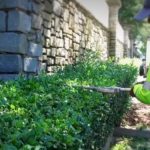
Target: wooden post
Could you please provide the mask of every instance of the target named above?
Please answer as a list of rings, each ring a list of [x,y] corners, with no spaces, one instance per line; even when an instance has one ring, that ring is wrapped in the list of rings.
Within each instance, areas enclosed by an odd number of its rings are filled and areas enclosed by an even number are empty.
[[[150,131],[148,130],[144,130],[144,131],[132,129],[120,128],[115,128],[114,132],[113,136],[114,134],[114,137],[125,137],[123,136],[131,137],[144,138],[148,138],[149,140],[150,136]]]
[[[107,139],[107,141],[103,149],[101,150],[110,150],[110,147],[112,143],[113,139],[113,133],[111,134],[110,135]]]

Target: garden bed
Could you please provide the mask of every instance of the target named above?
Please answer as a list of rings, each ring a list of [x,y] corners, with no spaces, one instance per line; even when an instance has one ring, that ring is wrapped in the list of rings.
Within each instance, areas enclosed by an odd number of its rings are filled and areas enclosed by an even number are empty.
[[[122,127],[133,128],[147,128],[149,127],[150,129],[150,106],[145,104],[143,104],[135,99],[133,97],[132,104],[132,105],[129,111],[124,117],[122,123]]]
[[[114,127],[120,125],[123,114],[127,111],[129,98],[129,95],[125,93],[121,93],[114,95],[108,95],[78,88],[71,87],[74,85],[82,85],[107,86],[113,86],[130,87],[134,81],[137,71],[134,67],[126,65],[119,65],[109,61],[105,62],[101,61],[95,56],[91,55],[74,65],[67,66],[63,71],[59,71],[51,76],[41,75],[38,77],[34,77],[27,80],[22,77],[16,81],[12,81],[0,84],[0,149],[9,150],[7,149],[15,150],[19,149],[21,150],[42,149],[46,150],[47,149],[76,150],[78,149],[83,150],[87,149],[100,150],[104,146],[108,136],[113,130]]]
[[[150,148],[150,140],[142,138],[127,138],[123,137],[125,138],[117,138],[114,145],[113,144],[112,148],[109,149],[111,150],[149,150]]]

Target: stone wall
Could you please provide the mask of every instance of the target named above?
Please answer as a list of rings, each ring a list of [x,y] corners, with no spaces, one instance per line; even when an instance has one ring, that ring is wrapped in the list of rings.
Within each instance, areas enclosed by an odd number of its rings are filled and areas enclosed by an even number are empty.
[[[0,0],[0,19],[1,17],[0,24],[0,79],[4,79],[4,80],[17,78],[18,74],[26,74],[24,75],[32,74],[36,74],[39,72],[40,66],[40,56],[42,56],[42,47],[41,43],[42,39],[42,34],[41,30],[42,24],[42,19],[41,15],[42,11],[42,7],[41,2],[37,0],[33,1],[23,0]]]
[[[92,14],[77,2],[74,0],[0,0],[0,19],[1,17],[0,26],[0,79],[4,79],[4,80],[17,78],[16,77],[20,74],[28,75],[33,74],[38,74],[42,70],[46,71],[46,72],[51,74],[56,68],[63,68],[65,65],[74,63],[78,60],[79,56],[83,54],[87,50],[100,51],[102,59],[106,59],[110,56],[114,56],[116,53],[116,29],[115,25],[117,24],[117,13],[120,6],[119,0],[114,0],[112,6],[112,1],[107,0],[109,5],[110,10],[109,17],[109,28],[104,27]]]
[[[19,74],[23,74],[27,75],[32,74],[37,74],[42,69],[43,69],[50,73],[58,66],[63,66],[67,64],[74,63],[77,59],[79,55],[83,53],[85,49],[97,50],[102,52],[102,57],[107,59],[107,52],[108,34],[108,30],[91,15],[88,11],[83,8],[76,2],[72,0],[12,0],[0,0],[0,19],[1,17],[0,27],[0,79],[15,78]]]
[[[96,50],[101,52],[102,56],[102,58],[106,59],[107,58],[108,42],[108,29],[107,29],[100,23],[86,10],[81,6],[77,2],[69,0],[61,0],[55,1],[45,0],[44,4],[45,8],[42,14],[43,20],[43,48],[44,46],[43,55],[43,65],[46,69],[48,73],[54,72],[52,71],[59,66],[63,66],[68,64],[73,63],[77,60],[79,55],[83,54],[83,52],[87,49]]]

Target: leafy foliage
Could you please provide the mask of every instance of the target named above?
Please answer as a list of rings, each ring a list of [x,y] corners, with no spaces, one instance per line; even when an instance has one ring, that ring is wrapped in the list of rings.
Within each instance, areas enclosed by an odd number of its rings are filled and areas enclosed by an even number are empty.
[[[120,59],[118,63],[123,65],[124,64],[125,65],[126,64],[134,66],[138,68],[140,67],[142,63],[141,59],[137,58],[131,58],[133,59],[129,58],[124,58]]]
[[[141,41],[145,44],[144,45],[141,49],[144,53],[145,51],[145,49],[148,36],[149,38],[150,28],[150,24],[144,21],[136,21],[134,18],[135,15],[141,10],[143,6],[144,0],[136,0],[132,1],[128,0],[121,0],[122,2],[122,6],[119,12],[119,17],[121,24],[128,26],[130,28],[130,32],[133,38]]]
[[[142,150],[146,150],[150,149],[149,143],[150,141],[149,139],[139,138],[124,138],[126,137],[117,139],[117,141],[113,147],[112,146],[111,150],[133,150],[137,149]]]
[[[129,96],[125,93],[121,93],[117,95],[103,95],[103,94],[72,87],[71,84],[103,86],[120,86],[127,87],[131,85],[135,78],[136,73],[136,69],[133,67],[125,65],[121,65],[115,64],[109,61],[104,63],[94,56],[90,56],[73,66],[67,66],[64,71],[60,71],[52,76],[42,75],[38,77],[33,77],[28,80],[21,78],[16,81],[7,82],[0,85],[0,149],[7,150],[14,150],[18,149],[22,150],[43,149],[72,150],[83,149],[102,149],[107,137],[111,132],[114,126],[119,125],[123,113],[127,110]]]
[[[132,1],[126,0],[121,0],[122,4],[122,6],[120,10],[119,16],[120,20],[123,24],[129,24],[133,25],[132,24],[136,25],[137,23],[135,19],[134,18],[134,17],[141,8],[142,10],[143,4],[143,0],[136,0]]]

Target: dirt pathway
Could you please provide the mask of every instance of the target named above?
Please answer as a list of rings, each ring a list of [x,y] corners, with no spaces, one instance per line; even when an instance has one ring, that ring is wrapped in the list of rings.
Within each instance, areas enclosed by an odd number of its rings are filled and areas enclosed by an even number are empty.
[[[126,126],[125,125],[130,127],[131,125],[131,127],[134,126],[136,127],[141,125],[142,126],[148,126],[150,129],[150,105],[146,105],[140,102],[135,98],[133,98],[131,103],[132,105],[130,110],[124,118],[122,122],[122,126]],[[142,76],[138,76],[137,81],[138,82],[144,81],[147,79]]]
[[[133,127],[146,126],[150,127],[150,105],[147,105],[143,104],[134,98],[132,100],[132,106],[129,112],[125,116],[123,120],[122,125],[123,126]]]
[[[130,110],[124,117],[122,123],[122,127],[126,128],[135,129],[146,130],[144,129],[150,130],[150,105],[147,105],[143,104],[136,99],[134,97],[132,100],[132,105]],[[150,141],[149,139],[139,138],[128,138],[122,137],[120,138],[116,138],[114,144],[113,142],[113,146],[109,149],[112,150],[120,150],[124,149],[129,150],[150,150]]]

